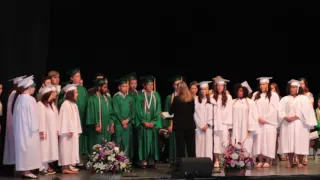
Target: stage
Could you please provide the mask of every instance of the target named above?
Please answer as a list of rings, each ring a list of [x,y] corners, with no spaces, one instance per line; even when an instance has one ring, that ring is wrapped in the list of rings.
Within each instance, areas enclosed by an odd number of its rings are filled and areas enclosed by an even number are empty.
[[[276,166],[272,166],[272,168],[266,169],[259,169],[247,170],[246,175],[246,179],[289,179],[320,179],[320,161],[318,157],[317,160],[313,160],[309,159],[309,165],[301,169],[296,168],[288,169],[285,166],[285,162],[281,162]],[[144,169],[146,170],[138,169],[133,169],[133,173],[139,175],[139,177],[121,177],[121,179],[171,179],[170,171],[171,171],[169,164],[157,164],[157,169]],[[85,170],[81,170],[78,175],[70,175],[58,174],[51,176],[39,176],[41,180],[51,180],[57,177],[63,180],[81,180],[108,179],[106,178],[94,178],[92,174]],[[225,179],[224,173],[222,172],[220,173],[213,173],[211,178],[204,178],[207,179]],[[1,180],[15,180],[20,179],[19,177],[0,177]],[[238,176],[234,178],[239,178]]]

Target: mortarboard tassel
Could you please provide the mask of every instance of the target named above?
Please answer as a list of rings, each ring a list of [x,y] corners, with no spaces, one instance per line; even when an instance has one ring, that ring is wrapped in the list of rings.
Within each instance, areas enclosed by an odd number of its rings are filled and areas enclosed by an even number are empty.
[[[154,91],[156,91],[156,79],[154,77]]]

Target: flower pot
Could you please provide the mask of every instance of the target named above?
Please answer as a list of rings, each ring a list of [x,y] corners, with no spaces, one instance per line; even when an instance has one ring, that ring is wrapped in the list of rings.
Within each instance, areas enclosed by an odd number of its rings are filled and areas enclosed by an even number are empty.
[[[228,169],[224,169],[225,175],[226,176],[245,176],[246,170],[247,169],[234,169],[226,168]]]
[[[94,174],[88,179],[91,180],[120,180],[121,178],[121,174],[114,174],[110,173],[106,173],[104,174]]]

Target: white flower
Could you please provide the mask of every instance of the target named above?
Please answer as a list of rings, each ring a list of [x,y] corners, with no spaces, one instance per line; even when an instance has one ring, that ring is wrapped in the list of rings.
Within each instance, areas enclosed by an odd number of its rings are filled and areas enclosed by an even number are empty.
[[[239,157],[239,155],[235,153],[233,153],[231,157],[232,157],[233,160],[237,160]]]
[[[241,149],[242,148],[241,145],[237,144],[235,146],[236,149]]]
[[[122,169],[126,168],[127,165],[125,164],[127,163],[121,162],[120,163],[120,168]]]
[[[249,153],[248,152],[244,152],[243,154],[245,158],[249,157]]]
[[[89,161],[89,163],[88,161],[86,166],[88,170],[89,169],[92,167],[92,162]]]
[[[114,156],[109,156],[108,159],[108,161],[112,161],[112,162],[116,160]]]
[[[93,154],[96,154],[96,152],[93,152]]]
[[[238,166],[243,167],[244,167],[245,164],[244,161],[239,161],[238,164]]]
[[[119,147],[115,147],[114,150],[116,153],[119,153],[120,149],[119,151]]]

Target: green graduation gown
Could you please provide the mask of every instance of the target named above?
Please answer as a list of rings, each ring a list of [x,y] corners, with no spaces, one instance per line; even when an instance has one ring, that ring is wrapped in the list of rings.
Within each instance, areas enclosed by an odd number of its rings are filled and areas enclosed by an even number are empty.
[[[132,121],[134,120],[135,112],[135,103],[134,99],[130,96],[129,95],[125,96],[123,94],[119,92],[113,97],[114,120],[115,131],[114,138],[114,142],[118,145],[119,145],[120,149],[125,152],[125,153],[128,158],[132,158],[133,154],[132,143]],[[128,119],[129,121],[128,126],[125,130],[122,126],[122,121]]]
[[[97,144],[101,144],[103,139],[108,140],[106,141],[111,141],[111,135],[109,131],[109,127],[113,124],[112,115],[113,111],[112,104],[112,100],[109,96],[103,95],[98,96],[97,94],[94,94],[89,98],[88,103],[86,116],[87,134],[88,134],[87,141],[89,153],[91,154],[93,151],[92,147]],[[100,117],[99,112],[100,113],[101,113],[101,133],[96,132],[96,126],[100,124]],[[101,107],[100,105],[101,111],[102,112],[100,112],[99,107],[99,100],[100,98]]]
[[[161,101],[160,96],[157,92],[153,92],[153,96],[149,95],[145,99],[145,93],[139,93],[136,103],[136,119],[138,134],[138,139],[139,159],[140,161],[145,160],[151,159],[155,160],[159,160],[159,149],[158,130],[162,127],[162,123],[160,115],[161,111]],[[144,122],[154,122],[154,128],[147,128],[144,126]],[[145,105],[148,100],[149,103],[152,96],[152,100],[150,104],[149,110]]]
[[[169,135],[169,159],[173,161],[175,161],[176,155],[176,144],[175,133],[173,130]],[[165,101],[165,105],[164,110],[165,112],[169,112],[171,107],[172,101],[172,95],[174,95],[174,93],[168,95]],[[164,118],[163,123],[163,127],[167,129],[170,125],[170,120],[165,120]]]
[[[76,103],[78,107],[80,119],[82,127],[82,133],[79,138],[79,150],[80,154],[88,154],[87,143],[87,136],[85,124],[85,115],[87,106],[88,98],[88,93],[85,87],[78,85],[80,86],[77,86],[78,93],[78,97]],[[64,95],[64,91],[62,91],[59,93],[58,102],[58,107],[60,108],[65,99]]]

